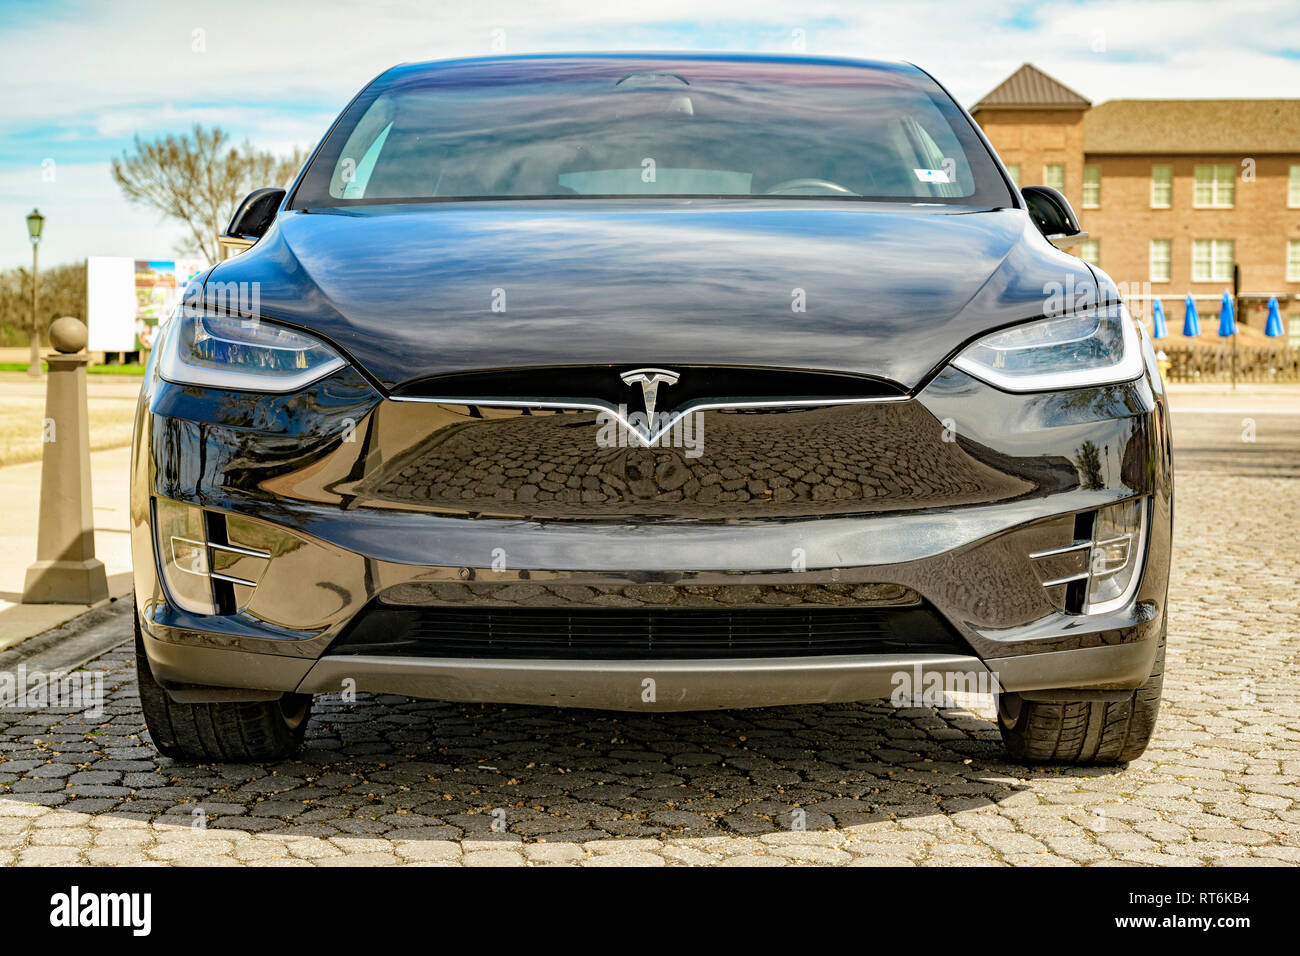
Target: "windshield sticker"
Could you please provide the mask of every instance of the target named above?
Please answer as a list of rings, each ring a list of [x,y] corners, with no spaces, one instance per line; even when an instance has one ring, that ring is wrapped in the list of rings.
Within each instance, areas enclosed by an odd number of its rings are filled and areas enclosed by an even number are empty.
[[[950,183],[951,181],[947,172],[942,169],[918,169],[913,170],[916,176],[921,182],[930,183]]]

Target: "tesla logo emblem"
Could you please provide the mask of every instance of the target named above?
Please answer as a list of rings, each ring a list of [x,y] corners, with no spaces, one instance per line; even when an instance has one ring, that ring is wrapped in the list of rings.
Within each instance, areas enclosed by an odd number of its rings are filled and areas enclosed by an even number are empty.
[[[622,381],[627,385],[640,384],[643,396],[646,417],[648,421],[653,422],[657,399],[658,388],[660,384],[671,385],[675,384],[679,378],[679,374],[670,370],[655,368],[639,368],[621,374]]]

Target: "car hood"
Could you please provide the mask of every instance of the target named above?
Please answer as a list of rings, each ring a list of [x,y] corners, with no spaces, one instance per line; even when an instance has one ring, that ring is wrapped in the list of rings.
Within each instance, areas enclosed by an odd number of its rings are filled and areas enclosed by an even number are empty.
[[[912,390],[964,343],[990,329],[1043,314],[1052,293],[1095,292],[1095,279],[1082,261],[1056,250],[1039,235],[1023,210],[815,201],[775,204],[751,201],[626,201],[564,200],[375,206],[285,212],[253,249],[216,267],[207,282],[256,282],[259,314],[317,332],[387,388],[439,373],[508,367],[601,364],[637,366],[724,365],[830,370],[876,376]]]

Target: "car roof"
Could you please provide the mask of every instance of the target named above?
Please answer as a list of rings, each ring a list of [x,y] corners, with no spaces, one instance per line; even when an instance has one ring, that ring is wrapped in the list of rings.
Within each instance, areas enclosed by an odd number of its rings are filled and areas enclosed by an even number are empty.
[[[540,77],[562,74],[576,67],[608,67],[611,72],[631,64],[646,67],[695,64],[708,65],[714,69],[732,67],[737,74],[778,77],[792,72],[812,74],[830,68],[854,68],[883,73],[903,74],[929,78],[926,72],[909,62],[795,54],[680,51],[543,53],[474,57],[402,63],[384,72],[376,79],[389,82],[447,72],[471,71],[490,79],[498,80],[521,74]]]

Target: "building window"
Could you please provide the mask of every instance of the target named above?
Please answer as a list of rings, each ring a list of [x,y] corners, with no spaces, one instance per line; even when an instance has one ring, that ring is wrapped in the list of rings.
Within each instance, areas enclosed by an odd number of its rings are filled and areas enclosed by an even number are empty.
[[[1082,208],[1099,208],[1101,201],[1101,184],[1100,167],[1095,165],[1084,165],[1083,170]]]
[[[1149,246],[1149,274],[1151,282],[1169,282],[1171,277],[1171,239],[1152,239]]]
[[[1043,184],[1063,192],[1065,188],[1065,164],[1045,164],[1043,168]]]
[[[1169,208],[1172,203],[1172,165],[1153,165],[1151,176],[1151,191],[1150,204],[1152,208]]]
[[[1288,340],[1289,347],[1295,349],[1300,347],[1300,315],[1290,315],[1287,320]]]
[[[1234,201],[1235,167],[1231,165],[1196,165],[1194,169],[1195,188],[1194,197],[1194,207],[1207,208],[1232,208]]]
[[[1294,164],[1290,166],[1288,190],[1288,206],[1293,208],[1300,207],[1300,164]]]
[[[1192,280],[1199,282],[1230,282],[1232,278],[1232,270],[1234,258],[1234,242],[1230,240],[1194,240],[1192,244],[1193,251],[1192,264]]]
[[[1021,184],[1021,166],[1018,164],[1007,164],[1007,170],[1013,182],[1018,189]]]
[[[1287,251],[1286,278],[1288,282],[1300,282],[1300,240],[1288,240]]]
[[[1079,258],[1092,265],[1099,266],[1099,240],[1085,240],[1080,245]]]

